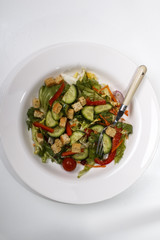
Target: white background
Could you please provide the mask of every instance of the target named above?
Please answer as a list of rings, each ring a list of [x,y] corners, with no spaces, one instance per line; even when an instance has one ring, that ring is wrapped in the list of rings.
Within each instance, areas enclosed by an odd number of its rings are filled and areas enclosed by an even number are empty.
[[[100,43],[118,50],[126,55],[131,59],[138,64],[145,64],[148,68],[148,76],[160,103],[160,78],[160,2],[155,0],[136,0],[132,1],[122,0],[81,0],[77,1],[71,0],[27,0],[0,0],[0,84],[4,81],[6,77],[13,68],[25,58],[34,52],[40,49],[55,43],[71,41],[86,41]],[[6,155],[0,145],[0,240],[49,240],[74,239],[101,240],[106,239],[110,240],[123,239],[150,240],[148,239],[159,240],[160,238],[160,146],[158,149],[150,166],[140,179],[126,191],[117,196],[112,199],[89,205],[72,205],[55,202],[44,198],[32,192],[30,189],[23,185],[7,163]]]

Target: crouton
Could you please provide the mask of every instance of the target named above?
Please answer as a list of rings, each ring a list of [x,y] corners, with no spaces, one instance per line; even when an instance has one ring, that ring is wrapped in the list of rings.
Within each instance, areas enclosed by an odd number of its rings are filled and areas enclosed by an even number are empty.
[[[59,153],[61,151],[61,147],[59,147],[54,143],[51,147],[51,148],[54,153],[55,154]]]
[[[115,136],[116,132],[116,130],[112,127],[109,126],[106,130],[107,131],[105,131],[108,136],[113,137]]]
[[[52,77],[48,78],[44,81],[46,86],[49,87],[50,87],[56,84],[55,81],[56,80]]]
[[[43,137],[42,133],[37,133],[36,136],[38,143],[42,144],[44,140]]]
[[[86,105],[86,100],[83,96],[79,98],[79,101],[83,107],[84,106]]]
[[[60,75],[56,77],[55,80],[55,84],[57,85],[62,83],[64,79],[62,79],[64,78]]]
[[[57,114],[59,114],[62,108],[62,105],[61,104],[57,102],[57,103],[54,104],[53,107],[52,111]]]
[[[39,118],[43,118],[44,114],[44,113],[38,110],[35,110],[34,113],[34,117]]]
[[[66,117],[62,117],[60,120],[59,126],[61,127],[65,127],[66,126],[67,118]]]
[[[74,115],[74,110],[73,109],[69,109],[67,113],[67,118],[71,120],[73,119]]]
[[[56,139],[55,142],[56,146],[58,147],[62,147],[62,145],[63,145],[61,140],[60,139]]]
[[[72,105],[72,106],[75,112],[77,112],[81,110],[83,108],[80,102],[77,102]]]
[[[62,147],[62,143],[60,139],[56,139],[54,143],[51,147],[52,151],[56,154],[60,152]]]
[[[32,101],[32,106],[35,108],[39,108],[40,106],[40,102],[39,98],[34,98]]]
[[[77,153],[81,153],[81,144],[79,143],[75,143],[73,144],[72,145],[72,152]]]
[[[70,143],[70,139],[68,135],[66,134],[64,134],[60,136],[60,139],[63,145],[69,144]]]

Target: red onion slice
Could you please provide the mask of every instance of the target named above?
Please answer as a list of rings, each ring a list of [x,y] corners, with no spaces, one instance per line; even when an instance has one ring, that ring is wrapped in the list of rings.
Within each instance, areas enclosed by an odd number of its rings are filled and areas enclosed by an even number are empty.
[[[122,104],[124,100],[124,96],[123,95],[120,91],[117,90],[113,92],[113,94],[118,102],[121,104]]]

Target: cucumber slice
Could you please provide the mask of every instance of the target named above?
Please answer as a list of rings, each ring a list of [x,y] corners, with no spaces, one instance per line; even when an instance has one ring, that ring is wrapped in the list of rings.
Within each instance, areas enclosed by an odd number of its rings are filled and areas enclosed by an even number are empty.
[[[65,128],[63,127],[58,126],[54,128],[54,132],[52,133],[48,132],[48,134],[52,137],[58,137],[62,135],[65,131]]]
[[[81,112],[84,117],[85,118],[90,121],[93,121],[94,119],[94,107],[92,106],[85,106],[82,110]]]
[[[61,112],[58,114],[52,111],[52,115],[53,119],[57,121],[63,116],[63,112]],[[57,103],[57,101],[55,101],[52,106],[52,110],[54,105],[55,104]]]
[[[57,114],[52,111],[52,115],[54,120],[57,121],[63,116],[63,113],[61,112],[58,114]]]
[[[110,104],[104,104],[106,105],[101,105],[95,106],[95,110],[94,108],[96,114],[98,114],[104,111],[107,111],[111,109],[112,107],[112,105]]]
[[[82,160],[87,158],[88,156],[88,149],[86,149],[88,148],[84,149],[84,152],[78,153],[73,155],[73,158],[76,160]]]
[[[81,131],[77,131],[73,132],[73,133],[70,138],[71,140],[71,144],[75,143],[76,142],[83,136],[84,136],[85,133]]]
[[[75,85],[71,85],[67,92],[65,93],[62,99],[65,103],[70,104],[74,102],[76,100],[77,96],[77,90]]]
[[[101,133],[103,131],[104,127],[101,125],[96,125],[92,127],[91,128],[91,129],[98,132],[99,133]]]
[[[111,139],[108,135],[104,134],[103,137],[103,148],[104,154],[105,154],[109,153],[112,147],[112,143]]]
[[[56,121],[53,119],[51,111],[48,111],[46,117],[46,125],[49,127],[54,127],[58,125],[58,121]]]

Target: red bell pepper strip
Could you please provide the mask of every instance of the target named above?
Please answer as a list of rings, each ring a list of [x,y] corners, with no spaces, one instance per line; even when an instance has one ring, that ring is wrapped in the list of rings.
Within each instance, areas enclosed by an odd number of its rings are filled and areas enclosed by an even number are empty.
[[[71,151],[67,151],[69,152],[64,152],[60,155],[63,156],[68,156],[76,154]]]
[[[89,137],[91,133],[92,131],[93,133],[93,130],[88,128],[87,128],[83,131],[85,131],[87,137]]]
[[[69,122],[67,120],[66,128],[66,132],[68,136],[71,136],[72,134],[72,130]]]
[[[42,128],[42,129],[52,133],[54,132],[54,129],[53,129],[42,124],[38,122],[33,122],[33,124],[35,127]]]
[[[63,152],[61,156],[68,156],[76,154],[77,153],[70,151],[66,151],[68,152]],[[81,152],[84,152],[83,148],[82,150],[81,148]]]
[[[123,129],[119,128],[116,128],[116,132],[117,131],[114,137],[113,136],[112,145],[112,149],[116,149],[114,151],[110,150],[112,151],[110,152],[107,159],[101,160],[97,158],[95,158],[95,163],[99,164],[100,165],[106,165],[113,161],[115,157],[117,148],[116,147],[120,141],[122,135],[121,130]]]
[[[65,85],[64,80],[63,82],[58,90],[54,95],[49,101],[49,105],[52,106],[53,102],[59,98],[62,93],[64,89]]]
[[[102,165],[106,165],[113,161],[116,154],[116,151],[112,152],[109,154],[107,159],[103,160],[101,160],[97,158],[96,157],[94,161],[96,162],[94,163],[96,163],[102,166]]]
[[[88,97],[86,100],[86,104],[87,106],[91,106],[104,105],[106,104],[106,100],[101,100],[91,101]]]

